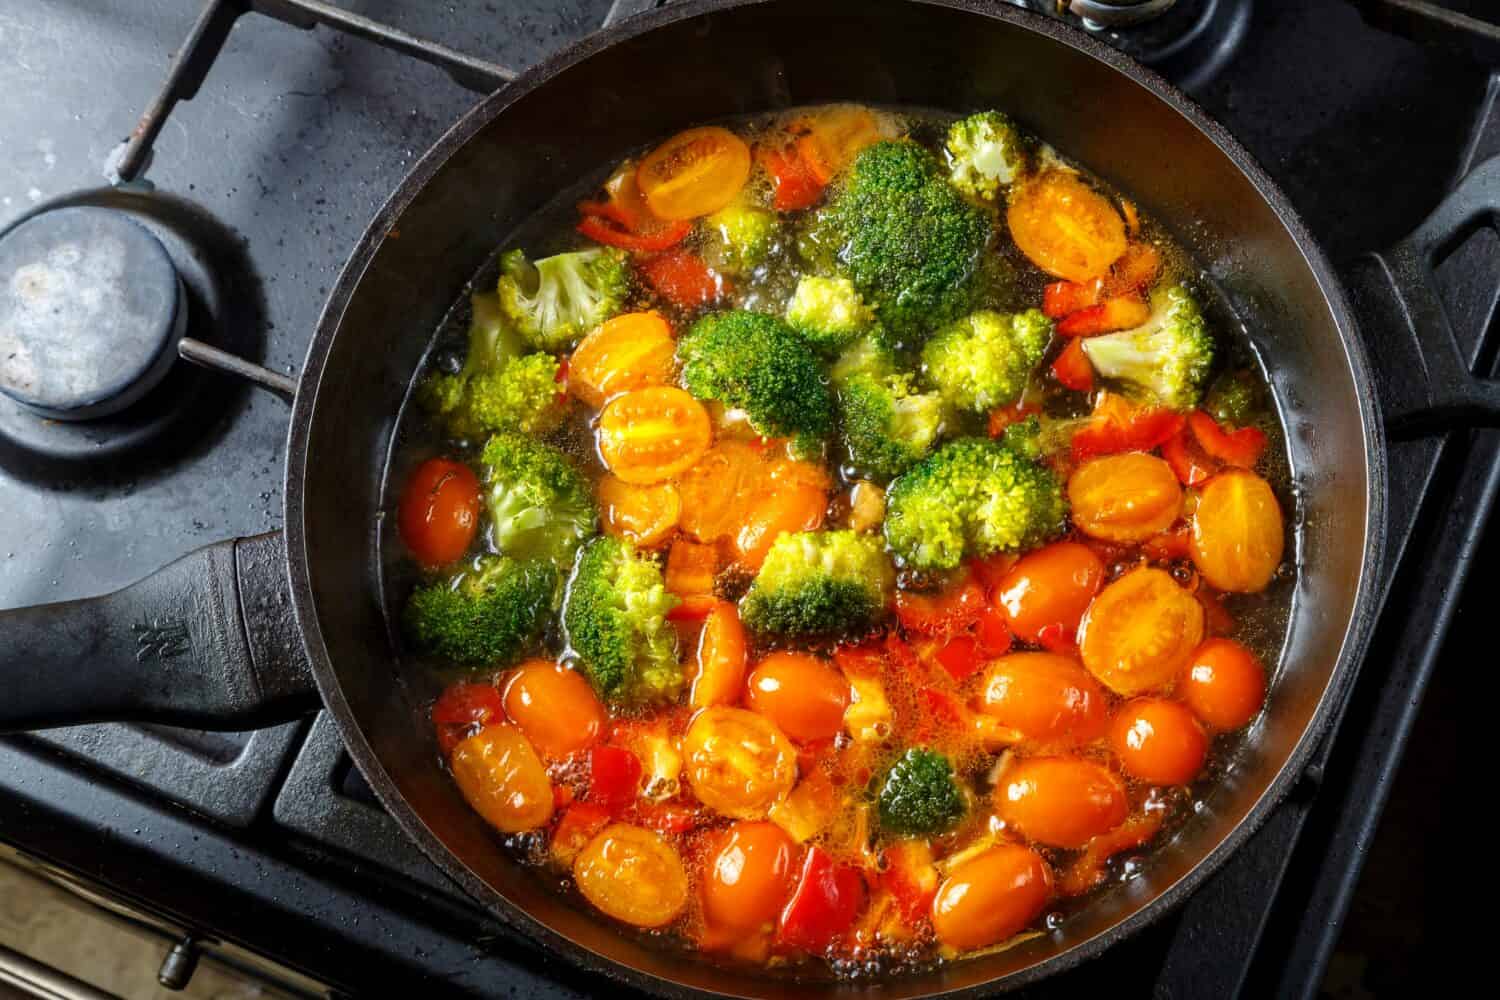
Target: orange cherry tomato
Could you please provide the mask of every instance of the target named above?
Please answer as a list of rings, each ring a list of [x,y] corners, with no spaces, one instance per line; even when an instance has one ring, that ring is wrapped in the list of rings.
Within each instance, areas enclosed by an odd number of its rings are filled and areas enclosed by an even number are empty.
[[[678,486],[683,504],[681,528],[701,542],[707,543],[730,537],[744,520],[750,506],[762,491],[770,467],[763,453],[743,440],[728,439],[719,441],[679,478]]]
[[[1266,673],[1259,661],[1247,648],[1231,640],[1215,638],[1206,641],[1195,651],[1182,681],[1181,692],[1186,703],[1204,723],[1216,729],[1229,730],[1240,728],[1251,721],[1264,703],[1266,689]]]
[[[716,853],[709,858],[702,884],[704,915],[710,926],[748,931],[762,930],[762,925],[773,925],[792,887],[795,844],[781,828],[769,822],[737,822],[727,830]]]
[[[495,828],[505,833],[517,833],[542,827],[551,817],[554,807],[553,789],[542,762],[520,729],[508,723],[488,726],[462,741],[454,748],[450,763],[455,782],[470,806]]]
[[[1191,554],[1193,562],[1208,583],[1219,590],[1248,593],[1263,590],[1270,582],[1281,562],[1284,544],[1284,527],[1281,511],[1274,493],[1266,480],[1252,472],[1232,468],[1212,478],[1202,489],[1193,519]]]
[[[835,737],[843,729],[843,717],[850,700],[849,684],[840,672],[827,662],[811,654],[779,651],[762,659],[752,671],[747,681],[747,704],[751,710],[769,718],[785,733],[800,743]]]
[[[751,820],[764,819],[771,806],[791,790],[797,775],[796,750],[785,734],[767,717],[739,708],[716,706],[701,710],[689,726],[682,743],[685,772],[693,792],[705,806],[732,818]]]
[[[689,893],[688,874],[676,849],[658,834],[639,826],[617,823],[604,828],[575,857],[573,867],[574,878],[581,895],[606,915],[638,927],[654,928],[669,924],[687,905]]]
[[[1051,894],[1052,876],[1046,863],[1036,851],[1017,844],[1001,843],[956,865],[939,887],[931,908],[932,924],[940,942],[959,951],[981,948],[1002,942],[1020,932],[1042,912]]]
[[[1143,541],[1167,529],[1179,517],[1182,507],[1182,490],[1176,475],[1166,461],[1142,451],[1097,457],[1085,462],[1074,471],[1068,480],[1067,492],[1075,525],[1087,535],[1107,541],[1129,543]]]
[[[1158,698],[1137,698],[1121,706],[1110,725],[1109,742],[1121,765],[1128,774],[1155,785],[1181,785],[1190,781],[1201,771],[1207,752],[1208,740],[1192,712],[1179,702]]]
[[[507,715],[521,730],[540,753],[549,757],[560,758],[593,745],[600,737],[607,721],[606,712],[588,681],[579,673],[548,660],[534,659],[524,663],[512,673],[504,688],[504,704]]]
[[[615,398],[604,408],[599,421],[599,449],[605,464],[613,474],[626,483],[645,485],[673,478],[693,465],[710,446],[712,433],[709,417],[702,404],[683,390],[669,386],[656,386],[630,392]]]
[[[1022,652],[1004,656],[990,664],[983,681],[983,711],[1008,727],[1018,730],[1028,739],[1047,742],[1066,740],[1083,743],[1094,739],[1103,733],[1107,720],[1106,695],[1096,680],[1073,659],[1058,654]]]
[[[599,408],[611,397],[620,393],[671,382],[675,369],[675,345],[669,324],[656,312],[634,312],[614,317],[586,336],[573,351],[568,364],[568,390],[591,407]]]
[[[1057,625],[1070,636],[1075,634],[1082,616],[1104,582],[1105,568],[1098,555],[1086,545],[1067,541],[1050,544],[1023,557],[1002,578],[995,591],[995,601],[1004,612],[1010,628],[1018,638],[1028,642],[1038,642],[1044,629]]]
[[[398,507],[398,524],[402,540],[417,560],[425,565],[434,566],[454,561],[464,555],[477,532],[480,509],[480,492],[477,477],[465,464],[446,459],[432,458],[419,465],[408,478]]]
[[[676,529],[681,515],[681,500],[676,486],[669,482],[640,485],[630,484],[612,475],[605,475],[597,486],[597,497],[601,511],[604,533],[625,539],[640,547],[653,547],[667,540]]]
[[[748,145],[733,133],[721,127],[709,126],[689,129],[674,136],[656,148],[642,160],[637,172],[637,183],[651,211],[660,218],[671,220],[691,219],[715,212],[729,204],[747,181],[751,166],[751,154]]]
[[[1127,696],[1170,687],[1203,637],[1205,613],[1202,604],[1190,593],[1176,583],[1168,572],[1152,567],[1139,567],[1121,576],[1102,591],[1086,612],[1080,630],[1080,652],[1085,667],[1114,692]]]
[[[691,684],[690,702],[695,708],[737,703],[743,690],[747,658],[747,639],[735,605],[726,601],[719,601],[707,615],[700,634],[696,657],[696,671]]]
[[[1128,247],[1124,221],[1108,200],[1070,171],[1054,169],[1019,187],[1010,202],[1006,216],[1013,240],[1024,255],[1045,272],[1075,282],[1085,282],[1104,275]]]
[[[1109,770],[1094,762],[1074,757],[1042,757],[1020,761],[1003,774],[994,794],[997,812],[1007,825],[1034,842],[1059,848],[1082,848],[1091,838],[1121,824],[1127,816],[1128,804],[1125,783]]]

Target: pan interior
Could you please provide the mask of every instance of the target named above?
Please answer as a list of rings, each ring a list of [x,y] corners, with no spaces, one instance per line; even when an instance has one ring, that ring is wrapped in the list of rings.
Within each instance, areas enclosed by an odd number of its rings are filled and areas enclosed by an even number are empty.
[[[1372,529],[1368,421],[1341,312],[1327,298],[1327,270],[1289,215],[1267,202],[1268,186],[1230,139],[1207,132],[1153,87],[1116,69],[1117,58],[1039,19],[986,5],[982,17],[958,5],[769,2],[696,5],[627,26],[612,45],[597,36],[476,109],[420,166],[373,227],[336,290],[309,358],[308,383],[294,423],[289,503],[294,581],[319,680],[355,756],[395,815],[446,870],[481,899],[592,965],[602,956],[653,981],[738,995],[794,995],[828,988],[760,980],[649,948],[568,905],[506,856],[437,765],[433,740],[415,718],[382,612],[377,530],[397,413],[433,331],[494,248],[564,187],[651,140],[704,120],[841,100],[964,111],[998,106],[1131,196],[1176,235],[1222,292],[1268,370],[1281,414],[1296,506],[1295,589],[1268,711],[1243,740],[1203,808],[1137,877],[1108,891],[1046,936],[1004,952],[881,983],[880,995],[905,996],[1024,981],[1096,950],[1180,896],[1207,859],[1217,863],[1291,778],[1350,654]],[[855,30],[860,44],[838,43]]]

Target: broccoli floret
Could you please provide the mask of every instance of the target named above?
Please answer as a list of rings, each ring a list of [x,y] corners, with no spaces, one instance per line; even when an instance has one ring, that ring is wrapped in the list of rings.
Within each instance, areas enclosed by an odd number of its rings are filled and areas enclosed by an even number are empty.
[[[1019,130],[1008,116],[995,110],[971,115],[954,123],[949,129],[946,144],[950,183],[975,198],[992,201],[1018,178],[1034,167],[1034,141]]]
[[[498,430],[541,434],[558,426],[566,410],[557,388],[558,359],[544,352],[522,355],[523,344],[501,313],[496,294],[478,294],[471,296],[472,312],[465,363],[459,372],[430,374],[418,387],[418,403],[442,419],[451,435],[472,439]]]
[[[925,373],[952,407],[981,413],[1011,403],[1021,396],[1032,371],[1042,357],[1052,332],[1052,322],[1040,310],[1032,309],[1009,315],[991,311],[976,311],[939,331],[924,347],[922,357]]]
[[[744,409],[755,432],[768,437],[795,437],[806,448],[828,435],[833,425],[833,399],[817,359],[808,346],[782,321],[772,316],[744,311],[732,311],[707,316],[697,321],[678,345],[684,386],[697,398],[717,400],[730,407]]]
[[[736,201],[704,219],[703,226],[706,237],[703,249],[704,259],[716,269],[732,274],[746,274],[761,265],[774,249],[780,223],[773,212]]]
[[[531,438],[510,434],[493,436],[482,450],[490,543],[497,551],[514,558],[546,560],[563,570],[570,566],[577,547],[597,530],[597,517],[586,481],[560,450]]]
[[[613,702],[643,702],[673,699],[683,685],[683,671],[676,654],[675,631],[664,615],[680,602],[665,587],[662,574],[654,559],[617,538],[599,537],[583,548],[568,586],[563,615],[568,640],[582,667],[601,696]]]
[[[783,533],[772,545],[759,572],[741,604],[741,616],[752,631],[790,636],[834,635],[864,630],[884,618],[894,583],[894,571],[878,539],[847,530]]]
[[[944,429],[948,406],[937,393],[920,394],[913,388],[911,375],[893,375],[883,379],[860,374],[839,387],[838,398],[841,410],[844,438],[851,464],[863,475],[885,479],[898,475],[925,455]]]
[[[1121,382],[1136,396],[1174,410],[1190,410],[1197,404],[1214,357],[1213,341],[1197,302],[1182,286],[1172,286],[1152,294],[1150,316],[1146,323],[1133,329],[1084,339],[1081,347],[1099,376]]]
[[[788,324],[820,353],[833,354],[845,348],[873,325],[874,315],[849,279],[806,275],[801,278],[786,308],[785,317]]]
[[[1060,484],[1048,468],[988,439],[964,438],[943,446],[896,479],[887,493],[886,540],[896,555],[915,570],[954,569],[966,555],[983,557],[1000,551],[1017,551],[1030,548],[1055,534],[1061,528],[1065,510]]]
[[[1214,381],[1205,398],[1203,407],[1218,422],[1228,428],[1236,428],[1253,424],[1264,405],[1263,389],[1259,380],[1251,371],[1243,369],[1224,373]]]
[[[521,250],[511,250],[502,255],[498,291],[501,310],[526,342],[538,349],[556,351],[571,348],[583,335],[621,310],[629,289],[628,257],[618,249],[598,247],[555,255],[531,263]]]
[[[1038,461],[1047,450],[1045,446],[1042,424],[1038,416],[1033,414],[1024,420],[1013,423],[1004,429],[1000,438],[1002,444],[1016,454],[1031,461]]]
[[[847,179],[824,207],[812,215],[798,247],[811,267],[826,273],[836,270],[851,279],[893,337],[908,346],[967,311],[972,301],[972,278],[991,234],[991,221],[982,209],[969,203],[946,181],[934,156],[912,141],[882,141],[866,148],[856,157]]]
[[[519,560],[487,554],[479,556],[470,568],[448,580],[419,587],[412,594],[403,613],[406,633],[420,647],[461,663],[503,668],[518,661],[540,635],[554,607],[554,596],[559,584],[559,573],[551,563],[538,560]]]
[[[857,376],[865,376],[882,379],[896,373],[897,365],[896,354],[882,328],[877,325],[871,331],[852,343],[840,354],[831,367],[830,377],[835,386],[844,385]]]
[[[886,774],[877,800],[882,831],[901,834],[935,834],[951,829],[963,816],[967,807],[965,798],[946,756],[926,748],[910,748],[900,757]]]

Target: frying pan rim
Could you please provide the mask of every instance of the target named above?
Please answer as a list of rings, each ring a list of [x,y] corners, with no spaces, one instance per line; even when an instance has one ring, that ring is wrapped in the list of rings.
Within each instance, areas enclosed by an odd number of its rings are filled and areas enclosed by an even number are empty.
[[[737,8],[756,6],[780,0],[690,0],[637,16],[591,34],[532,66],[512,83],[481,99],[445,132],[402,179],[361,236],[329,294],[308,349],[288,431],[284,515],[292,602],[319,691],[352,757],[376,795],[401,828],[439,868],[468,893],[512,924],[558,949],[583,968],[642,987],[681,996],[702,995],[704,991],[621,963],[557,933],[487,884],[445,846],[402,795],[380,761],[343,693],[320,629],[314,602],[303,505],[309,435],[320,386],[346,310],[362,283],[366,269],[392,227],[448,160],[517,100],[599,52],[668,24]],[[1359,405],[1366,466],[1364,553],[1355,594],[1336,662],[1309,722],[1267,788],[1223,839],[1188,871],[1118,923],[1028,967],[986,982],[929,996],[978,995],[981,991],[1012,990],[1078,966],[1174,910],[1228,860],[1261,825],[1297,782],[1354,677],[1373,626],[1386,532],[1386,455],[1370,364],[1340,282],[1322,251],[1283,192],[1232,133],[1169,82],[1128,57],[1069,25],[1008,5],[982,5],[976,0],[905,0],[1000,20],[1079,51],[1148,90],[1204,135],[1244,175],[1290,235],[1327,306],[1349,367]]]

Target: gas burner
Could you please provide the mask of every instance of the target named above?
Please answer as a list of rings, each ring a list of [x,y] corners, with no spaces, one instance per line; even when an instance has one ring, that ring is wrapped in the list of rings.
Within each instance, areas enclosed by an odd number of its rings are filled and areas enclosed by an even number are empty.
[[[26,478],[47,478],[87,463],[102,463],[174,436],[185,446],[187,437],[213,425],[234,393],[202,393],[205,376],[187,365],[173,365],[186,332],[237,353],[254,355],[259,335],[259,298],[243,277],[251,272],[233,236],[186,201],[142,190],[102,189],[73,193],[27,214],[0,234],[0,463]],[[181,454],[180,448],[158,448],[156,454]]]
[[[1217,76],[1239,48],[1249,25],[1254,0],[1060,0],[1011,0],[1015,4],[1079,25],[1113,46],[1163,74],[1185,90],[1195,91]]]

